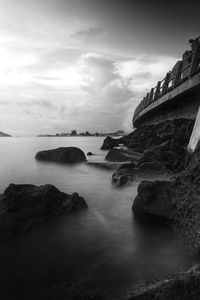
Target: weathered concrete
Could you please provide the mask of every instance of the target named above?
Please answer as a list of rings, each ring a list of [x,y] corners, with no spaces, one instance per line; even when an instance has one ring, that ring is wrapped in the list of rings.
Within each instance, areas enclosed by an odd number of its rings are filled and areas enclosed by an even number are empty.
[[[189,153],[193,153],[200,139],[200,107],[196,118],[196,119],[192,134],[188,145],[188,151]]]

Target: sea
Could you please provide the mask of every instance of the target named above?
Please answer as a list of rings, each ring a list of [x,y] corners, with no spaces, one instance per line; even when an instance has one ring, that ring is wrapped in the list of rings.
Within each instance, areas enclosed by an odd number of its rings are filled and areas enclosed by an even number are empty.
[[[77,192],[86,199],[89,209],[71,214],[52,218],[46,222],[37,226],[31,230],[22,233],[7,241],[0,241],[0,293],[1,299],[22,299],[28,294],[46,287],[62,283],[76,284],[77,283],[92,282],[99,288],[107,291],[116,298],[125,293],[139,281],[150,280],[177,273],[186,270],[197,262],[197,258],[189,253],[185,248],[180,237],[168,227],[160,224],[153,225],[138,223],[134,218],[131,207],[136,196],[139,182],[135,181],[128,185],[121,188],[114,187],[111,180],[113,171],[82,163],[82,164],[73,165],[36,161],[34,156],[38,151],[60,147],[71,146],[79,147],[86,153],[90,151],[96,155],[87,157],[89,162],[105,162],[104,158],[107,152],[100,150],[104,137],[15,137],[0,138],[0,193],[4,192],[5,188],[11,183],[20,184],[24,183],[37,185],[48,184],[53,184],[61,191],[69,194]]]

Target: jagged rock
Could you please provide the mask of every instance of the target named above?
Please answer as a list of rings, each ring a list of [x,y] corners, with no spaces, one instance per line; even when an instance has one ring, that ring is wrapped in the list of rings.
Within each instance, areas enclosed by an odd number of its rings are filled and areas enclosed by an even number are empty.
[[[138,187],[138,194],[133,203],[132,209],[134,214],[137,218],[157,218],[165,220],[163,221],[168,221],[173,219],[174,212],[174,208],[171,200],[171,196],[170,191],[171,183],[166,181],[153,181],[155,182],[147,181],[142,181]]]
[[[128,161],[132,159],[132,157],[128,154],[122,150],[120,149],[113,149],[109,151],[106,156],[105,159],[109,161],[119,162]]]
[[[96,155],[91,152],[89,152],[88,151],[87,156],[89,156]]]
[[[183,156],[178,155],[176,152],[163,150],[161,147],[158,147],[158,149],[150,150],[146,150],[143,155],[140,159],[138,163],[138,165],[148,162],[162,163],[162,165],[166,167],[171,170],[175,170],[181,168],[183,165],[183,160],[184,162]]]
[[[112,183],[119,187],[127,183],[129,178],[128,177],[127,175],[118,173],[116,172],[117,173],[113,173],[112,178]]]
[[[74,163],[87,162],[86,157],[84,153],[81,149],[74,147],[61,147],[59,148],[50,150],[46,150],[38,152],[35,157],[37,160],[48,161],[60,162],[67,163]]]
[[[140,163],[134,171],[136,175],[137,174],[141,176],[146,176],[162,174],[168,174],[171,172],[162,164],[164,163],[158,162],[147,162],[143,163]]]
[[[115,139],[109,136],[108,135],[105,139],[101,148],[101,150],[108,150],[112,149],[120,144],[117,142],[121,139]]]
[[[65,193],[61,192],[54,186],[49,184],[45,185],[37,186],[29,184],[10,184],[6,189],[2,195],[0,195],[0,233],[15,233],[24,227],[31,224],[35,223],[40,222],[53,215],[57,215],[65,213],[69,213],[81,210],[87,208],[85,200],[76,193],[69,195]]]
[[[128,297],[128,300],[200,300],[200,265],[195,265],[197,266],[192,267],[189,271],[180,273],[179,275],[174,276],[170,278],[157,281],[151,283],[137,288],[132,292],[132,296]]]

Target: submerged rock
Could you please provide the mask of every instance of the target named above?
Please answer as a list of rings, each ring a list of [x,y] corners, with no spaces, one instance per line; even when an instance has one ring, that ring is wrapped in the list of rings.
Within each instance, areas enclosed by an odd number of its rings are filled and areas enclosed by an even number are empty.
[[[76,193],[74,193],[71,195],[61,192],[54,186],[49,184],[45,185],[37,186],[29,184],[10,184],[3,193],[0,197],[0,232],[7,233],[15,233],[25,227],[44,220],[50,216],[55,215],[66,213],[70,213],[84,209],[88,208],[85,200]]]
[[[151,283],[137,288],[132,292],[132,296],[128,297],[128,300],[200,300],[200,265],[196,265],[186,272],[183,272],[176,276],[170,278],[157,281]]]
[[[119,187],[122,186],[127,183],[129,179],[127,175],[122,174],[118,173],[113,173],[112,178],[112,183]]]
[[[75,163],[86,162],[87,160],[85,155],[83,151],[80,149],[76,147],[61,147],[59,148],[50,150],[46,150],[38,152],[35,157],[37,160],[48,161],[60,162],[67,163]]]

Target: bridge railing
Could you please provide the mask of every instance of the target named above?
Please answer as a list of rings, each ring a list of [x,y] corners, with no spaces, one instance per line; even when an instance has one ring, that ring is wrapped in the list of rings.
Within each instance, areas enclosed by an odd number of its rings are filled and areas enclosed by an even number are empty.
[[[177,61],[177,62],[171,71],[168,72],[163,80],[159,81],[155,87],[150,90],[143,99],[138,106],[135,111],[133,119],[136,118],[139,113],[152,103],[156,101],[161,97],[167,93],[175,88],[184,81],[196,74],[200,69],[200,38],[196,38],[195,40],[190,40],[191,46],[191,50],[185,52],[182,57],[182,60]]]

